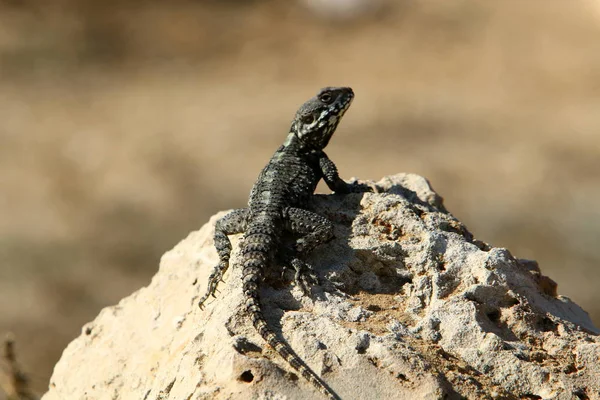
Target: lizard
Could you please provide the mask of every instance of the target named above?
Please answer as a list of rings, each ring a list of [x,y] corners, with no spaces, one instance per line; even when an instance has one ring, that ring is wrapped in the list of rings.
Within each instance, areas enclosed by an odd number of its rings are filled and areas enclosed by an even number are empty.
[[[281,256],[295,271],[294,280],[304,293],[308,293],[308,285],[317,281],[309,265],[300,259],[319,245],[333,239],[333,224],[328,219],[308,210],[308,204],[321,178],[335,194],[355,192],[357,186],[347,183],[340,178],[336,167],[323,150],[329,142],[340,121],[354,98],[354,91],[348,87],[327,87],[320,90],[317,95],[305,102],[297,111],[285,142],[280,146],[260,173],[251,191],[247,208],[235,209],[217,221],[215,225],[214,244],[220,260],[210,275],[206,292],[199,302],[201,310],[209,296],[216,297],[217,286],[228,268],[232,247],[228,235],[244,233],[240,246],[240,250],[245,308],[256,330],[269,345],[292,367],[329,399],[339,400],[339,396],[283,341],[269,327],[261,309],[259,289],[265,269]],[[281,248],[281,235],[287,232],[297,237],[292,247],[286,254]]]

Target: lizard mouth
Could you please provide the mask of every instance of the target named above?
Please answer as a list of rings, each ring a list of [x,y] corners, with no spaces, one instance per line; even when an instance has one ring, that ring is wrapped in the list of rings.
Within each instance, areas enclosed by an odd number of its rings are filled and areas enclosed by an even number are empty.
[[[337,100],[339,110],[338,114],[338,118],[342,117],[346,111],[350,106],[354,98],[354,94],[353,90],[349,87],[343,87],[345,88],[341,88],[342,94]]]

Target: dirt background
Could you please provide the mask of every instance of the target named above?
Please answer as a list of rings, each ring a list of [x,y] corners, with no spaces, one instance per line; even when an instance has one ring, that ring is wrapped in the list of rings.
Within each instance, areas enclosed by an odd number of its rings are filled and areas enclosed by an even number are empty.
[[[352,16],[321,15],[299,1],[80,1],[0,0],[0,235],[0,333],[10,331],[16,335],[20,360],[38,392],[43,392],[61,351],[100,310],[149,282],[163,253],[218,211],[244,205],[255,176],[284,138],[296,108],[324,85],[352,86],[357,96],[327,151],[344,177],[375,179],[400,171],[425,175],[445,198],[447,207],[481,240],[510,249],[517,257],[537,259],[543,271],[559,283],[559,292],[577,301],[600,325],[600,210],[600,6],[592,1],[380,1],[381,7],[368,7]]]

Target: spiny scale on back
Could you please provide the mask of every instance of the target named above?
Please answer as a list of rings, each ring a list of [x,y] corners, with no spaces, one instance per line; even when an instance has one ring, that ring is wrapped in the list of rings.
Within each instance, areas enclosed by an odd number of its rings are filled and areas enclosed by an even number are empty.
[[[316,280],[309,267],[300,258],[319,245],[331,239],[333,235],[333,225],[329,220],[306,209],[319,181],[323,179],[332,191],[339,193],[348,193],[354,188],[339,178],[336,167],[323,151],[354,96],[352,89],[345,87],[329,87],[323,89],[315,96],[302,105],[296,114],[285,142],[275,153],[262,171],[252,189],[247,208],[235,210],[218,220],[215,227],[214,241],[220,260],[209,279],[207,292],[198,303],[201,308],[210,295],[214,295],[218,284],[229,265],[231,245],[227,235],[245,232],[241,245],[241,262],[243,270],[243,289],[246,299],[246,309],[257,332],[294,368],[320,391],[330,399],[340,399],[296,354],[292,349],[269,328],[261,310],[259,295],[259,286],[265,269],[277,260],[293,267],[296,271],[295,280],[304,292],[308,293],[308,285]],[[281,247],[280,238],[285,231],[298,237],[291,252],[285,252]]]

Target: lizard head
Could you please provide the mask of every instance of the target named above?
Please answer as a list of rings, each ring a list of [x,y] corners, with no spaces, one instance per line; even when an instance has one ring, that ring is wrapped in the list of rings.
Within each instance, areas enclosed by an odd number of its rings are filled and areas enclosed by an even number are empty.
[[[320,90],[318,94],[303,104],[297,112],[292,125],[292,130],[303,148],[314,150],[321,150],[325,148],[334,132],[339,122],[350,105],[354,97],[352,89],[348,87],[327,87]]]

